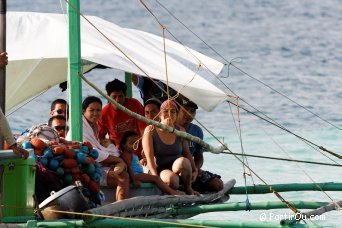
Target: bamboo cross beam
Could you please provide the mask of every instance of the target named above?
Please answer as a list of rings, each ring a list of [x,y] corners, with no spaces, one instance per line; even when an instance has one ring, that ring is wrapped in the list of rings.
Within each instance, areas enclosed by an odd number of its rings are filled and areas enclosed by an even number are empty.
[[[281,220],[280,224],[283,225],[291,225],[297,222],[298,222],[299,219],[306,219],[304,220],[316,219],[317,221],[318,216],[320,216],[325,213],[334,210],[341,210],[342,205],[342,201],[337,201],[339,202],[333,202],[327,205],[323,206],[311,211],[303,213],[300,216],[300,218],[296,218],[296,216],[290,216],[288,217],[290,218]]]
[[[328,205],[326,205],[311,211],[303,213],[303,214],[309,218],[312,217],[323,214],[323,213],[328,212],[334,210],[341,210],[342,205],[342,201],[337,201],[339,202],[333,202]]]
[[[150,125],[152,125],[174,134],[178,136],[187,140],[193,141],[201,146],[206,150],[211,152],[217,154],[221,153],[224,149],[228,149],[226,145],[221,145],[216,148],[205,142],[199,138],[185,132],[181,131],[178,130],[173,127],[168,126],[162,124],[158,122],[144,117],[126,108],[115,101],[106,94],[103,92],[96,86],[84,77],[84,75],[80,74],[80,77],[90,86],[95,89],[98,93],[104,97],[111,103],[115,104],[116,107],[120,110],[124,112],[138,120]]]

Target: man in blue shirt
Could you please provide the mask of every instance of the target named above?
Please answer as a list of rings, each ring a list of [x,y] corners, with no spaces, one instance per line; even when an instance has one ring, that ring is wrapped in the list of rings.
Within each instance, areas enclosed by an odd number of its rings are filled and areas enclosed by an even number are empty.
[[[144,106],[148,100],[152,98],[156,98],[162,102],[168,99],[168,94],[166,93],[167,89],[167,87],[162,81],[149,78],[138,75],[132,74],[132,82],[139,90],[141,97],[143,100]],[[177,93],[177,91],[176,91],[170,87],[169,88],[169,96],[174,97]]]
[[[194,158],[195,164],[198,170],[198,177],[192,185],[193,189],[202,193],[221,190],[223,187],[223,183],[220,176],[212,173],[208,171],[200,170],[204,162],[203,153],[203,148],[199,145],[189,140],[189,148],[191,153]],[[180,102],[181,108],[178,115],[177,122],[179,125],[185,128],[186,132],[194,136],[196,136],[203,140],[203,132],[201,128],[197,125],[191,123],[196,115],[196,111],[199,107],[191,101],[183,98]]]

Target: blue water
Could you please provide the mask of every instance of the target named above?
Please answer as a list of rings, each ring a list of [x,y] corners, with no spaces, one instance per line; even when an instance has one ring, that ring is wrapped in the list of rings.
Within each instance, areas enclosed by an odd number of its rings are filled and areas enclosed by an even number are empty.
[[[342,129],[342,92],[341,88],[342,60],[342,6],[341,1],[326,0],[278,1],[247,0],[237,1],[230,0],[198,1],[185,0],[173,1],[160,0],[171,12],[222,55],[228,61],[232,61],[244,73],[233,67],[225,67],[220,76],[228,87],[217,84],[229,94],[236,94],[241,98],[240,105],[258,113],[249,106],[244,101],[261,111],[290,130],[320,146],[323,146],[342,155],[342,131],[322,121],[289,100],[279,95],[281,93]],[[268,156],[289,157],[296,159],[325,162],[342,162],[331,156],[321,154],[294,137],[242,111],[240,116],[244,151],[248,153]],[[268,183],[312,182],[341,181],[341,168],[300,164],[278,161],[249,158],[248,162],[253,170]],[[154,19],[145,11],[138,1],[99,1],[82,0],[82,10],[85,14],[96,15],[125,27],[136,28],[159,35],[161,31]],[[198,119],[207,129],[221,140],[223,139],[234,152],[240,153],[241,149],[234,122],[237,120],[236,109],[232,106],[234,120],[228,103],[223,103],[210,113],[199,110],[197,115]],[[49,103],[57,97],[66,98],[66,94],[60,92],[58,88],[53,89],[8,117],[14,130],[19,131],[37,123],[46,122],[49,116]],[[145,1],[163,23],[185,44],[220,61],[226,62],[188,31],[168,14],[154,1]],[[214,155],[206,153],[204,167],[222,175],[223,179],[235,178],[239,186],[244,185],[242,164],[230,155]],[[58,1],[34,0],[8,1],[8,11],[18,11],[63,12],[66,6]],[[194,217],[198,219],[259,221],[260,211],[252,212],[229,212],[211,213]],[[103,89],[106,82],[117,76],[122,78],[122,73],[111,70],[96,70],[89,73],[89,78]],[[282,193],[285,200],[302,200],[331,201],[326,195],[320,192],[300,193]],[[326,219],[313,222],[321,225],[338,227],[341,222],[341,211],[326,213]],[[251,203],[264,200],[277,201],[276,197],[270,194],[259,196],[249,196]],[[205,132],[206,140],[215,145],[219,144],[209,132]],[[342,200],[342,193],[328,192],[329,196],[335,200]],[[84,85],[84,96],[96,94],[93,90]],[[246,73],[270,86],[275,90],[271,90],[245,74]],[[277,215],[290,214],[289,210],[272,210]],[[246,196],[232,196],[231,201],[244,201]],[[253,175],[254,182],[260,184],[260,180]],[[248,178],[246,183],[253,184],[252,179]],[[269,218],[265,221],[279,222]],[[133,93],[138,96],[137,89]]]

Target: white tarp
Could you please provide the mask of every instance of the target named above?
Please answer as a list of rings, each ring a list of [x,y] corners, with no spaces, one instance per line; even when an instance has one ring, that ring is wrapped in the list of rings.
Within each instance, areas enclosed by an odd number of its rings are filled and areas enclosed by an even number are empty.
[[[7,50],[9,54],[9,63],[7,67],[6,100],[6,110],[10,109],[33,96],[57,84],[67,80],[68,32],[66,15],[56,14],[25,12],[7,12]],[[177,90],[186,85],[181,93],[195,102],[204,109],[209,111],[226,98],[225,93],[209,82],[208,78],[213,78],[212,74],[217,74],[221,71],[223,64],[191,49],[186,49],[181,45],[167,39],[166,44],[168,72],[168,78],[170,86]],[[93,16],[86,17],[152,78],[166,81],[164,58],[163,41],[161,37],[133,29],[121,28],[115,24]],[[81,17],[81,51],[82,59],[94,63],[83,67],[85,72],[99,64],[128,72],[144,75],[140,70],[87,22]],[[201,62],[201,68],[196,75],[197,67]],[[211,73],[205,68],[210,69]]]

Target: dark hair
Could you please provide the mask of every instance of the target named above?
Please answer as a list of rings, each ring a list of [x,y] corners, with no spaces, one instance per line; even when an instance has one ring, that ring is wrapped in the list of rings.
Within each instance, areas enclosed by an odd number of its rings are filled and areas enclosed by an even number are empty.
[[[144,106],[145,107],[149,104],[153,104],[158,107],[159,110],[162,103],[159,99],[155,98],[151,98],[147,100],[146,99]]]
[[[189,100],[187,100],[183,99],[183,103],[182,101],[184,107],[190,107],[188,108],[198,109],[198,108],[197,104]]]
[[[117,79],[114,80],[107,83],[105,88],[106,88],[107,95],[109,95],[114,91],[122,91],[126,96],[126,93],[127,87],[125,83]]]
[[[122,153],[125,149],[125,145],[129,137],[136,136],[138,136],[138,133],[135,131],[129,131],[125,132],[122,138],[120,143],[119,148],[121,151]]]
[[[66,118],[62,115],[55,115],[57,116],[53,116],[49,118],[48,122],[48,126],[52,126],[52,124],[53,120],[57,119],[58,120],[62,120],[66,121]]]
[[[82,103],[82,110],[85,111],[90,104],[93,103],[100,103],[102,107],[102,101],[97,97],[93,96],[89,96],[87,97],[86,97]]]
[[[51,103],[51,107],[50,108],[52,112],[55,108],[56,104],[63,104],[67,105],[67,104],[66,100],[62,99],[57,99],[55,100]]]

